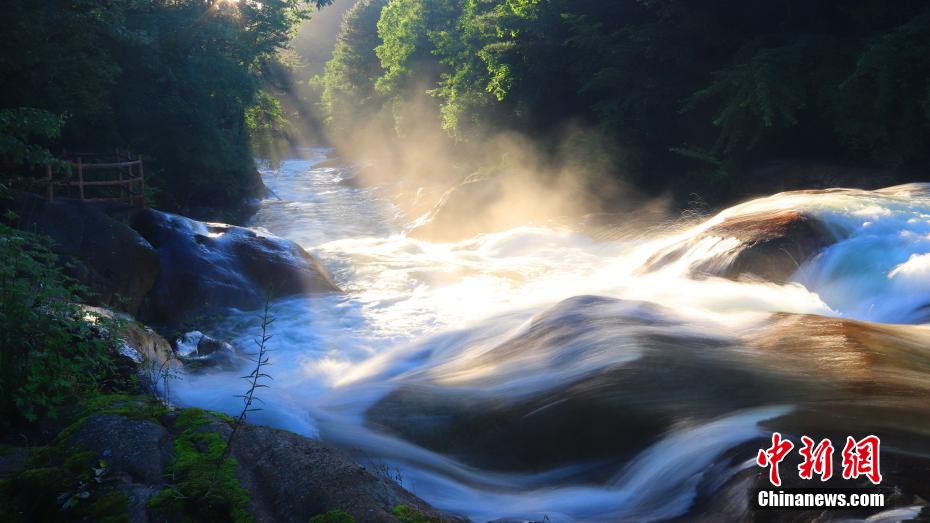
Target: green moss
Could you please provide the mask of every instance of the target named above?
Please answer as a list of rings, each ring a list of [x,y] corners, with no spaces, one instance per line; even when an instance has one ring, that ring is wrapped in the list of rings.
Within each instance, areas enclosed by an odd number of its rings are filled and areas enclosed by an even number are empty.
[[[185,409],[179,413],[173,428],[182,432],[174,441],[175,456],[169,467],[175,483],[157,493],[150,501],[149,506],[164,513],[178,515],[184,518],[200,521],[229,520],[240,522],[253,521],[247,510],[249,498],[248,492],[241,487],[235,474],[237,464],[235,460],[223,457],[226,450],[226,441],[217,433],[199,429],[209,423],[208,412],[198,409]]]
[[[81,418],[94,414],[115,414],[124,416],[131,419],[158,421],[161,416],[167,412],[167,407],[162,403],[148,396],[128,394],[110,394],[96,396],[82,403]]]
[[[428,516],[413,508],[407,505],[401,505],[394,507],[392,511],[396,518],[402,523],[439,523],[441,522],[440,518]]]
[[[350,514],[341,510],[333,510],[323,514],[317,515],[310,518],[309,523],[355,523],[355,518]]]
[[[209,420],[207,417],[208,412],[202,409],[196,408],[188,408],[179,412],[174,424],[175,429],[183,432],[192,429],[208,424]]]

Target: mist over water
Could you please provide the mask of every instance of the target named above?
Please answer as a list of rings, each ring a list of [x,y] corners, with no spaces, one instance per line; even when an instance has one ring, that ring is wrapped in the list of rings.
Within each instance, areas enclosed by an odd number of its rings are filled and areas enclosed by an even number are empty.
[[[562,520],[661,519],[685,514],[712,471],[719,483],[751,465],[727,452],[768,434],[763,423],[794,411],[796,402],[789,396],[762,396],[744,405],[723,399],[715,408],[677,409],[667,415],[674,421],[622,460],[587,459],[546,466],[493,470],[430,449],[366,419],[366,414],[395,392],[428,386],[438,397],[480,402],[490,396],[512,405],[541,401],[525,417],[574,398],[554,393],[584,379],[655,358],[679,362],[692,346],[728,364],[742,365],[741,341],[768,325],[773,313],[811,314],[888,323],[926,323],[930,277],[930,190],[921,184],[871,192],[849,190],[778,195],[737,206],[707,220],[682,223],[660,233],[601,241],[565,226],[528,225],[452,243],[424,242],[405,233],[418,216],[407,216],[390,200],[392,186],[361,186],[350,167],[315,167],[325,159],[326,150],[308,149],[303,156],[261,173],[273,195],[265,200],[250,225],[295,241],[324,262],[345,294],[281,300],[273,304],[271,388],[262,391],[264,406],[248,419],[320,438],[354,452],[364,463],[393,470],[403,486],[439,508],[481,521],[504,517]],[[655,253],[688,240],[733,215],[788,209],[804,210],[825,222],[839,241],[799,268],[788,284],[692,277],[688,269],[694,262],[724,257],[735,240],[711,237],[690,245],[684,256],[652,273],[641,269]],[[178,402],[233,413],[240,408],[241,372],[211,371],[187,374],[172,390]],[[261,321],[255,311],[233,311],[203,331],[248,349]],[[591,301],[559,303],[577,296],[607,297]],[[684,347],[662,341],[669,337],[689,341]],[[542,401],[548,393],[560,399]]]

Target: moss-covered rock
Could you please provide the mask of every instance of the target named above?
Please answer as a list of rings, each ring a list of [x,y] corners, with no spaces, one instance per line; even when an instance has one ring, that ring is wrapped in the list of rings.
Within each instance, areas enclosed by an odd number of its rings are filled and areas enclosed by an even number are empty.
[[[227,457],[227,443],[225,438],[208,427],[213,419],[205,411],[198,409],[184,409],[174,421],[173,428],[177,435],[174,440],[174,458],[169,468],[174,481],[153,497],[148,506],[162,513],[196,521],[223,521],[250,522],[252,518],[248,511],[249,493],[240,486],[236,473],[237,462]],[[229,426],[222,420],[221,426]]]

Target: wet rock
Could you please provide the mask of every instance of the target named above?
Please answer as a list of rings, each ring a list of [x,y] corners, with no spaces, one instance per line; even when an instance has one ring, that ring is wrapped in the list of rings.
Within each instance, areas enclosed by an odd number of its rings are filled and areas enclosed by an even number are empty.
[[[801,265],[837,240],[833,232],[815,218],[798,211],[786,211],[753,213],[730,217],[708,228],[696,236],[658,253],[648,260],[645,267],[646,272],[655,271],[681,259],[692,249],[700,243],[715,239],[725,240],[734,239],[736,244],[718,256],[692,263],[690,270],[693,276],[716,276],[734,279],[749,277],[779,283],[787,282]]]
[[[237,356],[236,350],[230,343],[210,337],[199,331],[191,331],[175,339],[174,346],[176,353],[181,360],[190,365],[190,369],[219,366],[229,368],[234,368],[242,362]]]
[[[576,463],[615,463],[626,463],[675,427],[699,424],[740,410],[780,405],[792,406],[798,413],[772,429],[803,433],[819,427],[818,434],[881,434],[882,440],[904,452],[920,455],[930,432],[930,385],[925,378],[930,370],[930,336],[924,327],[882,325],[812,315],[776,314],[763,325],[738,335],[713,337],[704,329],[694,330],[659,306],[596,297],[579,297],[564,301],[533,318],[519,333],[474,357],[452,359],[424,373],[397,380],[398,386],[366,411],[366,424],[474,466],[494,470],[538,471]],[[596,469],[586,473],[586,480],[605,479]]]
[[[220,311],[229,307],[248,309],[260,307],[268,296],[279,297],[304,293],[334,292],[338,290],[331,277],[319,261],[293,242],[269,235],[261,235],[249,229],[224,224],[200,222],[176,215],[147,209],[137,213],[131,225],[155,247],[161,262],[161,271],[154,287],[147,297],[139,313],[146,321],[169,324]]]
[[[200,356],[207,357],[219,354],[231,352],[235,349],[228,343],[208,336],[203,336],[199,341],[197,347],[197,355]]]
[[[701,335],[670,319],[661,308],[646,304],[588,296],[569,299],[538,315],[518,334],[479,356],[450,362],[426,378],[404,383],[366,412],[367,424],[474,466],[496,470],[537,471],[578,462],[610,461],[614,463],[631,459],[679,423],[713,419],[736,410],[801,400],[809,389],[792,376],[772,376],[728,340]]]
[[[53,249],[62,259],[69,274],[90,289],[90,295],[85,298],[86,302],[136,314],[145,296],[154,285],[160,269],[159,257],[148,241],[127,225],[107,215],[98,208],[78,201],[60,198],[50,203],[37,195],[21,194],[10,205],[10,210],[19,215],[14,226],[47,235],[54,241]]]
[[[930,354],[925,350],[930,344],[930,332],[919,326],[881,324],[815,315],[778,313],[772,316],[768,323],[746,335],[746,346],[757,354],[758,364],[793,373],[808,373],[835,387],[842,387],[847,395],[862,396],[860,403],[879,402],[881,397],[892,398],[898,407],[925,407],[930,412],[926,399],[930,396],[930,382],[925,378],[930,371]],[[930,430],[930,422],[925,426]]]
[[[238,463],[237,474],[242,485],[251,494],[250,511],[257,521],[272,521],[304,523],[313,516],[335,510],[342,510],[352,514],[358,522],[373,522],[394,521],[391,509],[402,504],[416,508],[426,516],[440,515],[426,503],[403,489],[391,480],[373,475],[342,452],[310,439],[285,431],[246,424],[242,427],[234,440],[231,455]],[[215,420],[203,429],[218,432],[224,439],[231,429],[227,423]]]

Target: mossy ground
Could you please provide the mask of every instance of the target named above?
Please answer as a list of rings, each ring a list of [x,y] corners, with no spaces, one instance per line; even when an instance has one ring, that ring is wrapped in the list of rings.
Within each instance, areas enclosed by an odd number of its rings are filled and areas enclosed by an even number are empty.
[[[407,505],[397,505],[392,511],[397,520],[403,523],[441,523],[441,519],[436,517],[432,517],[425,515],[419,511]]]
[[[107,463],[91,452],[71,447],[69,443],[92,415],[109,414],[166,425],[173,438],[174,455],[167,471],[164,488],[149,500],[149,509],[172,521],[216,521],[249,522],[253,519],[248,512],[249,494],[240,484],[236,475],[237,461],[226,456],[226,441],[222,435],[210,429],[218,420],[232,425],[235,421],[229,416],[194,408],[185,409],[172,413],[161,403],[147,396],[128,394],[98,395],[71,409],[68,424],[48,445],[28,446],[29,456],[24,468],[10,478],[0,480],[0,521],[17,523],[31,521],[90,521],[110,523],[130,521],[128,497],[120,488],[120,480],[107,474]],[[393,514],[401,523],[433,523],[441,520],[428,517],[405,504],[393,508]],[[354,517],[341,509],[311,517],[310,523],[354,523]],[[22,447],[0,446],[0,454],[11,453]]]
[[[107,463],[92,453],[70,447],[68,443],[91,415],[114,414],[137,420],[146,420],[161,424],[169,410],[161,403],[147,396],[130,394],[110,394],[92,397],[72,410],[67,426],[49,444],[28,447],[29,457],[24,468],[8,479],[0,480],[0,521],[18,522],[35,521],[90,521],[112,523],[129,521],[127,496],[118,489],[118,481],[107,476]],[[218,433],[200,429],[210,421],[207,416],[211,415],[228,423],[234,422],[229,416],[196,409],[186,409],[179,412],[171,428],[177,435],[174,441],[175,454],[166,479],[168,485],[151,500],[151,507],[183,520],[204,521],[252,521],[246,510],[249,495],[239,484],[235,475],[236,461],[227,458],[218,466],[226,448],[226,443]],[[0,453],[13,452],[17,447],[3,445]]]
[[[222,521],[249,522],[253,520],[247,510],[250,495],[240,485],[236,476],[236,461],[225,456],[227,443],[218,433],[200,429],[210,422],[206,411],[198,409],[186,409],[181,411],[174,423],[174,431],[181,431],[174,441],[175,456],[170,466],[171,483],[150,500],[149,507],[164,513],[179,515],[184,519],[200,521]]]

